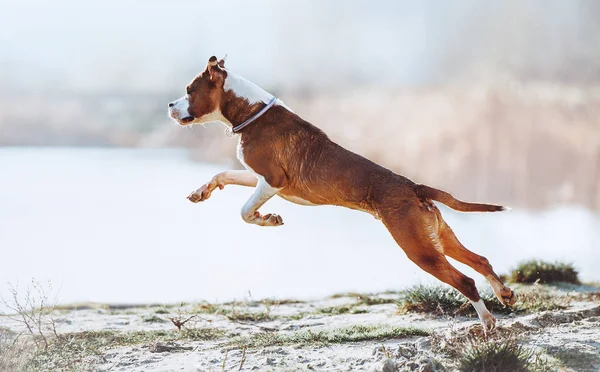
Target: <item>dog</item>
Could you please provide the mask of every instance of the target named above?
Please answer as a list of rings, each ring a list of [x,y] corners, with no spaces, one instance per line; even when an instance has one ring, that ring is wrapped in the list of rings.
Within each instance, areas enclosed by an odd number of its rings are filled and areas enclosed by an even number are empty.
[[[433,201],[437,201],[461,212],[491,212],[507,210],[502,206],[460,201],[448,193],[429,186],[418,184],[336,144],[323,131],[304,120],[281,101],[256,85],[225,68],[225,60],[211,56],[205,69],[186,87],[186,94],[181,98],[168,104],[170,117],[183,126],[217,121],[226,125],[231,133],[238,135],[237,157],[247,170],[229,170],[216,174],[211,180],[188,196],[191,202],[196,203],[207,200],[213,191],[229,185],[241,185],[255,188],[253,194],[241,209],[241,217],[245,222],[261,226],[283,226],[283,218],[275,213],[261,214],[258,209],[276,194],[291,202],[303,205],[336,205],[366,212],[381,220],[408,258],[425,271],[460,291],[472,303],[486,331],[494,329],[496,321],[481,299],[474,282],[450,264],[446,256],[472,267],[489,281],[498,300],[505,305],[513,306],[517,300],[514,292],[501,281],[486,258],[470,251],[462,245],[445,221]]]

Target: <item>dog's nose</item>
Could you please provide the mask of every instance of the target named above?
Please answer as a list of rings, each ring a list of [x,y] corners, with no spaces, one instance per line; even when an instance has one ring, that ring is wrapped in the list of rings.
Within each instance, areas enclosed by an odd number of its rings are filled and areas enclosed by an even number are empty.
[[[172,107],[176,104],[172,102],[168,104],[168,107]]]

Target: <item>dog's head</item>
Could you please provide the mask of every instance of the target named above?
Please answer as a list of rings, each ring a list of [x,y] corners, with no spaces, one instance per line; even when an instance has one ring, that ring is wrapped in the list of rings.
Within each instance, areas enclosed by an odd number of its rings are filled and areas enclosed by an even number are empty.
[[[224,84],[227,73],[224,67],[224,58],[219,60],[213,55],[209,60],[205,70],[193,79],[193,80],[186,88],[186,94],[179,99],[170,103],[168,111],[170,117],[181,125],[198,124],[202,124],[213,121],[222,121],[223,117],[220,111],[220,102],[222,97]]]

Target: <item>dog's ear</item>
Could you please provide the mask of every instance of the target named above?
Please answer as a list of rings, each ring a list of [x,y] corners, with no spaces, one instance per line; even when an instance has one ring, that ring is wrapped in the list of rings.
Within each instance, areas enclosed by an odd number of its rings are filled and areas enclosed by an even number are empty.
[[[227,54],[225,54],[217,63],[219,67],[224,68],[225,68],[225,62],[227,58]]]
[[[224,82],[225,74],[224,72],[219,65],[216,56],[212,56],[209,60],[206,69],[210,76],[210,79],[216,83],[217,84],[221,84]]]

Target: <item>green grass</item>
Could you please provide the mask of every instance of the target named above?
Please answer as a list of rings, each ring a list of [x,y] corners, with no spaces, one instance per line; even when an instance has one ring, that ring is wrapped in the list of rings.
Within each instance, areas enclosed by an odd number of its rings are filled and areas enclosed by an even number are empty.
[[[392,298],[384,298],[366,295],[362,295],[360,294],[356,296],[359,302],[359,304],[370,306],[377,305],[394,303],[397,301],[396,300]]]
[[[461,315],[476,316],[476,312],[466,297],[455,289],[447,286],[429,286],[417,285],[402,292],[398,301],[398,305],[400,313],[411,312],[417,312],[438,315]],[[526,313],[551,310],[566,309],[569,303],[569,298],[551,293],[551,289],[542,286],[522,287],[516,290],[518,301],[513,307],[503,306],[491,291],[483,291],[479,294],[490,312],[497,314]]]
[[[277,318],[271,314],[271,307],[270,303],[266,303],[266,306],[259,311],[250,311],[247,303],[239,302],[232,302],[220,305],[211,304],[211,303],[204,302],[198,304],[192,309],[192,313],[223,315],[232,321],[241,321],[243,322],[248,321],[255,322],[268,321]]]
[[[564,282],[576,284],[580,283],[576,269],[570,264],[557,262],[553,263],[546,262],[539,260],[532,260],[519,263],[515,269],[511,271],[510,281],[517,283],[533,283],[537,282],[542,283],[549,283]]]
[[[330,296],[331,299],[346,298],[353,298],[357,300],[355,303],[340,305],[316,309],[315,314],[337,315],[344,314],[362,314],[370,312],[366,309],[357,307],[362,306],[371,306],[385,304],[392,304],[397,302],[396,299],[390,298],[382,298],[371,295],[357,293],[351,292],[346,293],[341,293]]]
[[[548,354],[559,361],[562,365],[570,368],[576,371],[590,371],[597,370],[600,366],[600,356],[592,352],[570,348],[568,349],[560,347],[548,352]]]
[[[533,366],[530,360],[533,356],[533,352],[528,350],[511,340],[505,340],[503,341],[478,341],[467,344],[459,358],[459,371],[466,372],[503,372],[507,371],[516,372],[525,372],[533,370]]]
[[[369,312],[365,309],[359,309],[357,306],[361,304],[353,304],[351,305],[345,305],[329,307],[322,308],[318,308],[315,312],[317,314],[333,315],[350,314],[363,314]]]
[[[401,292],[398,302],[400,312],[413,312],[428,313],[436,315],[468,315],[475,316],[476,312],[466,297],[453,288],[445,286],[430,286],[418,285]],[[494,313],[511,313],[513,310],[500,304],[493,293],[485,291],[480,293],[481,298],[484,302],[487,308]]]
[[[157,342],[214,340],[224,336],[225,331],[214,328],[199,328],[197,329],[184,329],[180,332],[163,330],[122,332],[114,331],[90,331],[64,334],[52,342],[47,350],[39,350],[28,362],[25,370],[87,370],[87,364],[93,357],[105,354],[106,350],[116,347],[153,344]]]
[[[247,337],[238,338],[233,340],[228,343],[229,346],[254,348],[258,347],[277,346],[298,345],[302,346],[309,345],[323,345],[365,341],[377,341],[414,336],[425,336],[429,335],[429,331],[410,327],[402,327],[387,325],[355,325],[352,326],[327,330],[317,331],[306,330],[298,331],[289,334],[275,333],[260,333]]]
[[[396,301],[391,298],[382,298],[367,294],[363,294],[354,292],[348,292],[344,293],[337,293],[328,297],[332,299],[345,298],[354,298],[358,300],[358,304],[367,305],[369,306],[376,305],[393,303]],[[397,292],[387,291],[382,294],[397,294]]]
[[[242,311],[233,309],[234,310],[223,313],[230,321],[255,322],[269,321],[275,318],[271,315],[269,311],[258,312]]]
[[[164,323],[168,321],[155,315],[150,315],[148,316],[143,316],[142,318],[143,322],[148,323]]]

